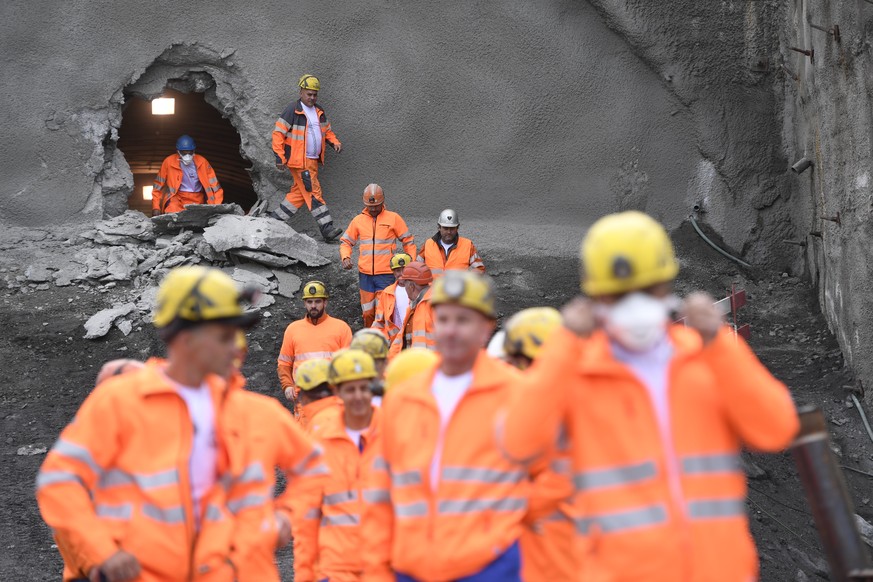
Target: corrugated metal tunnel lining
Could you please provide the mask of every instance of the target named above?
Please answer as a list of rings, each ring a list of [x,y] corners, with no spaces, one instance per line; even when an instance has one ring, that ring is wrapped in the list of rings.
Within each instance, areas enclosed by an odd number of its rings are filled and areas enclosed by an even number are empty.
[[[147,213],[151,212],[151,202],[143,199],[143,187],[151,185],[164,158],[175,151],[175,142],[180,135],[187,134],[194,138],[197,145],[197,153],[205,157],[211,164],[224,191],[224,202],[236,202],[247,211],[257,200],[248,169],[250,164],[240,154],[240,137],[232,123],[206,102],[202,93],[183,93],[167,89],[162,96],[175,99],[174,113],[170,115],[153,115],[150,101],[134,96],[126,96],[117,146],[124,155],[134,176],[134,190],[129,199],[129,207]]]

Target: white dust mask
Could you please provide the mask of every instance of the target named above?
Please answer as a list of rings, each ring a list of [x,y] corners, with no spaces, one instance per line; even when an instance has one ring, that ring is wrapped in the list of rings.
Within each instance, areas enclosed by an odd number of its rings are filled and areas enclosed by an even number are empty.
[[[635,352],[646,352],[655,347],[667,335],[667,328],[670,322],[670,313],[678,300],[672,295],[665,298],[658,298],[644,292],[635,292],[627,295],[611,306],[599,305],[597,311],[610,338],[628,350]]]
[[[193,159],[193,154],[184,154],[186,155],[181,155],[182,164],[189,165],[192,163]]]

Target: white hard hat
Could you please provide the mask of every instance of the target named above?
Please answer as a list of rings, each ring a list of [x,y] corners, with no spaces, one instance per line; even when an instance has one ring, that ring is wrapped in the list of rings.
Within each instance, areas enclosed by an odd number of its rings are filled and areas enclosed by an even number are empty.
[[[445,209],[440,213],[438,221],[438,226],[449,227],[459,227],[460,225],[458,214],[452,209]]]

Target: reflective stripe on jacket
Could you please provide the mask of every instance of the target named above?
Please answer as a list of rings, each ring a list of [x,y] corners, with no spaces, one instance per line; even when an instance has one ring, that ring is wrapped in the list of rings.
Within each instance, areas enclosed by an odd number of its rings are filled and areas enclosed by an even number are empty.
[[[434,237],[426,240],[420,252],[420,259],[426,263],[435,277],[439,277],[447,270],[475,270],[485,274],[485,267],[475,246],[470,239],[459,236],[455,245],[449,248],[447,256],[440,242],[440,237],[438,232]]]
[[[143,568],[139,581],[231,581],[235,575],[229,561],[235,558],[232,540],[235,521],[251,511],[261,515],[269,498],[263,498],[258,484],[243,479],[250,465],[245,434],[246,403],[237,390],[214,375],[206,378],[215,408],[215,426],[218,451],[216,472],[219,478],[201,500],[200,523],[195,522],[189,474],[193,429],[186,403],[162,373],[160,361],[150,360],[144,368],[104,381],[88,395],[72,423],[65,428],[47,456],[37,476],[36,495],[43,518],[53,530],[65,554],[80,571],[65,570],[64,579],[80,578],[121,548],[135,555]]]
[[[275,559],[278,536],[278,524],[275,511],[289,495],[288,488],[274,506],[273,497],[276,484],[275,468],[279,468],[285,475],[288,483],[314,475],[324,475],[327,469],[324,456],[290,412],[274,398],[241,389],[240,396],[245,403],[244,414],[249,459],[239,482],[258,488],[237,504],[256,503],[263,497],[271,502],[262,505],[263,513],[249,512],[238,519],[234,532],[234,548],[246,554],[235,559],[237,582],[278,582],[280,578]],[[242,387],[245,380],[237,373],[233,379]],[[291,520],[290,512],[286,511],[286,517]]]
[[[391,568],[419,580],[454,580],[478,572],[518,540],[527,508],[530,485],[527,471],[508,461],[498,449],[494,437],[494,417],[506,401],[519,372],[502,362],[492,359],[483,351],[474,364],[472,384],[460,401],[442,435],[440,414],[431,388],[436,367],[429,368],[389,392],[382,404],[382,455],[374,461],[371,484],[365,494],[366,502],[363,525],[365,580],[394,580]],[[438,484],[431,483],[431,460],[441,438],[443,443]]]
[[[304,168],[306,149],[305,143],[308,124],[308,120],[299,99],[294,103],[290,104],[277,119],[272,135],[272,148],[276,157],[275,161],[292,168]],[[316,104],[315,108],[318,114],[322,139],[319,161],[323,164],[325,148],[328,142],[335,145],[341,144],[327,119],[323,108]]]
[[[352,337],[351,329],[348,324],[325,313],[315,324],[307,317],[293,322],[287,326],[278,358],[277,372],[283,389],[294,385],[294,372],[298,364],[309,359],[331,359],[335,352],[350,345]]]
[[[325,478],[315,481],[299,480],[288,494],[295,499],[294,544],[295,582],[308,582],[322,579],[339,580],[353,578],[363,570],[361,529],[362,511],[370,469],[379,449],[381,413],[375,406],[370,426],[362,436],[364,445],[363,453],[347,434],[342,413],[323,417],[311,433],[322,445],[330,474]]]
[[[173,154],[164,159],[159,172],[154,181],[152,196],[152,209],[163,212],[171,197],[177,195],[182,179],[181,161],[178,154]],[[212,167],[206,159],[198,154],[194,154],[193,162],[196,166],[198,179],[203,187],[205,203],[210,204],[222,204],[224,194]]]
[[[370,327],[380,330],[387,338],[391,347],[398,343],[397,352],[401,349],[402,339],[399,328],[394,321],[394,314],[396,306],[396,298],[395,291],[397,286],[396,282],[383,289],[377,301],[374,324]]]
[[[432,287],[428,286],[415,302],[411,302],[406,314],[401,332],[402,336],[402,349],[414,347],[429,349],[435,349],[434,327],[433,323],[434,315],[430,302]]]
[[[509,409],[501,439],[508,454],[517,459],[532,458],[554,441],[561,419],[565,419],[574,474],[577,550],[583,579],[629,582],[633,580],[706,582],[751,580],[757,577],[757,561],[745,511],[746,481],[739,460],[741,445],[764,451],[779,451],[790,443],[799,426],[789,391],[766,370],[742,339],[725,329],[705,348],[697,332],[675,325],[668,335],[675,351],[669,366],[669,409],[671,446],[666,446],[648,392],[631,370],[613,358],[608,338],[601,332],[584,341],[562,328],[551,337],[522,381]]]
[[[417,254],[413,236],[402,217],[398,214],[384,208],[377,217],[371,217],[366,208],[353,219],[341,237],[340,252],[340,259],[351,258],[353,247],[360,243],[358,262],[358,272],[370,275],[391,274],[390,259],[396,251],[396,241],[400,241],[405,252],[415,259]]]

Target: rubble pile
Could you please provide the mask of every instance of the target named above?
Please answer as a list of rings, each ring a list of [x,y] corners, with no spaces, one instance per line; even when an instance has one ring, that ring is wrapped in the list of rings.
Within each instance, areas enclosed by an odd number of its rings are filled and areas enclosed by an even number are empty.
[[[154,308],[158,283],[170,269],[181,265],[204,264],[222,268],[241,286],[253,286],[263,292],[253,308],[264,308],[275,303],[274,295],[291,298],[301,285],[301,278],[287,269],[297,266],[314,267],[330,264],[330,260],[319,254],[317,241],[272,218],[246,216],[237,204],[190,205],[182,212],[150,218],[137,211],[130,210],[117,217],[98,222],[66,243],[77,246],[78,250],[71,256],[45,259],[29,266],[13,285],[27,285],[42,290],[55,286],[81,285],[104,293],[121,282],[131,282],[131,294],[126,301],[94,314],[85,324],[87,340],[105,336],[113,325],[127,335],[138,325],[148,321]]]

